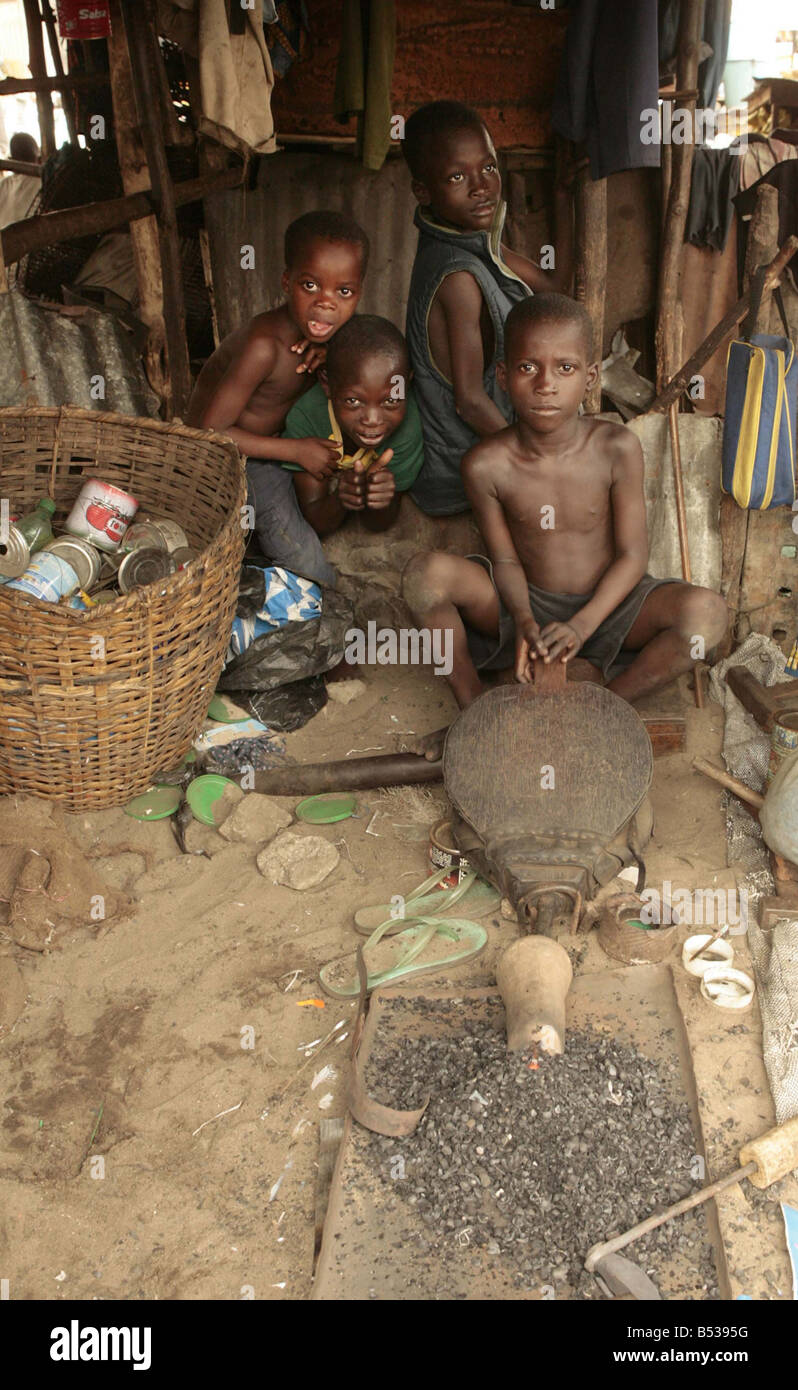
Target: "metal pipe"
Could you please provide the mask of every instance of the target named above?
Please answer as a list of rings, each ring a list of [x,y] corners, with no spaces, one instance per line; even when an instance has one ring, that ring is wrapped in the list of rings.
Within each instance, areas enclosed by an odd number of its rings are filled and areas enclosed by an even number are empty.
[[[268,795],[305,795],[328,791],[364,790],[386,786],[408,785],[443,781],[442,760],[430,761],[421,756],[408,753],[399,753],[379,756],[312,764],[298,764],[254,773],[254,791]]]

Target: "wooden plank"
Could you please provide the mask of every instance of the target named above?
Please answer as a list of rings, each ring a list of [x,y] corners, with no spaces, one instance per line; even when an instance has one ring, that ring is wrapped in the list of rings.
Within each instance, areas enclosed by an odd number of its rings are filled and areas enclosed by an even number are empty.
[[[675,752],[684,752],[686,747],[686,718],[659,718],[651,716],[642,716],[643,722],[650,739],[655,758],[661,756]]]
[[[57,75],[61,78],[65,75],[54,15],[50,0],[41,0],[44,22],[47,32],[52,62]],[[75,107],[71,92],[68,97],[65,93],[62,99],[62,107],[67,124],[69,140],[73,145],[78,146],[78,134]]]
[[[41,15],[39,8],[39,0],[23,0],[29,45],[29,68],[34,79],[38,84],[47,76]],[[40,132],[40,143],[43,159],[49,158],[56,151],[54,114],[50,92],[40,84],[36,91],[36,100]]]
[[[655,337],[657,369],[657,385],[659,390],[675,369],[678,361],[678,327],[677,310],[680,300],[680,286],[685,228],[689,203],[694,146],[694,131],[691,138],[673,147],[670,162],[670,181],[661,252],[658,297],[658,316]],[[697,100],[692,94],[697,85],[700,40],[704,5],[703,0],[681,0],[677,48],[676,88],[685,96],[679,104],[689,111],[692,125]]]
[[[780,714],[798,709],[798,678],[769,687],[765,687],[748,671],[743,667],[729,667],[725,680],[735,696],[763,729],[769,733]]]
[[[798,883],[791,891],[788,885],[784,883],[784,893],[777,896],[767,896],[760,899],[758,913],[760,927],[764,931],[770,931],[775,927],[778,921],[786,917],[792,920],[794,926],[798,925]]]
[[[594,340],[594,355],[600,363],[603,355],[603,345],[607,267],[607,179],[592,181],[589,168],[581,170],[576,182],[575,229],[575,298],[583,302],[591,318]],[[584,404],[587,413],[598,413],[601,408],[601,376],[586,394]]]
[[[742,296],[708,335],[691,356],[660,391],[650,408],[650,413],[664,413],[673,401],[686,391],[692,379],[714,354],[747,312],[750,301],[750,291],[746,290]],[[791,235],[781,248],[768,269],[767,285],[772,286],[777,283],[787,264],[798,250],[798,236]]]
[[[90,234],[106,232],[153,213],[153,194],[148,192],[43,214],[13,223],[0,232],[5,263],[12,264],[31,251]],[[175,204],[179,207],[201,199],[207,195],[240,185],[243,180],[242,165],[212,175],[184,181],[174,186]]]
[[[187,408],[192,386],[186,331],[185,308],[175,194],[167,162],[161,118],[160,83],[157,66],[161,61],[156,32],[150,25],[147,9],[137,0],[121,0],[140,126],[149,169],[152,192],[157,212],[164,300],[170,308],[165,321],[168,368],[171,385],[170,415],[182,416]]]
[[[69,75],[33,77],[28,79],[20,78],[7,78],[0,80],[0,96],[5,96],[31,92],[69,91],[89,88],[109,86],[109,74],[102,72]]]
[[[171,410],[171,386],[166,369],[166,335],[160,246],[157,219],[151,215],[131,222],[130,229],[139,298],[138,316],[147,327],[148,335],[143,355],[146,374],[168,418]],[[150,179],[145,150],[138,123],[130,58],[126,41],[120,0],[110,0],[111,35],[108,40],[108,49],[116,140],[124,192],[128,195],[150,190]]]
[[[315,1194],[314,1253],[313,1262],[315,1266],[321,1247],[334,1169],[344,1131],[344,1118],[321,1118],[319,1126],[319,1155]]]

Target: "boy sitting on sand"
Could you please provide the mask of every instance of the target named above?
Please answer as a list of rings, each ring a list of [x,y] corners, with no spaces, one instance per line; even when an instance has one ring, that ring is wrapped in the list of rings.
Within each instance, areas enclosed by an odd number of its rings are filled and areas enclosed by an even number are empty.
[[[728,621],[725,600],[714,591],[677,581],[656,579],[646,572],[648,549],[641,445],[628,428],[577,413],[586,390],[596,379],[590,319],[583,306],[559,294],[547,294],[524,300],[511,311],[505,326],[505,356],[498,373],[515,410],[515,423],[477,444],[463,459],[463,482],[490,557],[463,558],[440,552],[419,553],[408,563],[402,588],[419,626],[453,631],[453,670],[448,679],[461,708],[483,692],[479,672],[513,665],[517,681],[530,682],[534,660],[569,662],[578,653],[600,669],[611,690],[631,702],[665,685],[692,667],[701,637],[705,654],[722,638]],[[433,734],[422,750],[431,758],[440,752],[441,736]]]
[[[330,476],[337,462],[340,448],[325,435],[290,442],[279,437],[290,408],[309,388],[311,376],[337,330],[352,316],[360,298],[370,247],[365,233],[351,218],[335,212],[321,211],[306,214],[292,222],[285,233],[285,269],[281,280],[286,301],[273,310],[262,312],[228,336],[205,364],[194,389],[187,414],[187,423],[229,435],[248,456],[249,501],[255,512],[255,529],[262,552],[271,562],[313,580],[333,585],[336,574],[326,561],[318,538],[301,516],[290,473],[279,467],[281,461],[291,460],[319,480]]]
[[[289,410],[284,435],[286,441],[329,435],[341,448],[337,471],[327,479],[302,470],[298,463],[284,463],[285,469],[294,470],[294,483],[303,516],[319,536],[326,536],[339,527],[351,512],[361,512],[365,525],[372,531],[384,531],[397,517],[401,494],[413,484],[423,463],[423,442],[418,408],[409,385],[410,373],[406,342],[397,328],[386,319],[371,315],[357,315],[341,328],[329,344],[325,366],[326,384],[317,384]]]
[[[513,304],[528,297],[531,292],[561,287],[559,280],[501,243],[506,211],[496,153],[489,133],[477,112],[459,102],[439,101],[420,107],[406,122],[403,152],[413,177],[412,188],[419,205],[414,218],[420,236],[409,289],[406,329],[425,441],[425,465],[411,494],[419,506],[429,515],[449,515],[469,510],[460,471],[461,458],[478,440],[505,428],[512,417],[510,405],[496,371],[503,352],[504,321]],[[564,255],[558,277],[567,270]]]

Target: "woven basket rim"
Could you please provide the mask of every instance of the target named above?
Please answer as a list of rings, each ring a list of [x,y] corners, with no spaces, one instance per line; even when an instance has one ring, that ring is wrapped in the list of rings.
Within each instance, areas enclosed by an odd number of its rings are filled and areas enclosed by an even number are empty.
[[[132,416],[117,412],[98,411],[71,405],[58,406],[0,407],[0,423],[6,419],[31,417],[98,421],[123,425],[128,428],[136,427],[150,429],[154,432],[173,434],[192,439],[201,439],[224,448],[229,454],[243,461],[246,456],[237,444],[228,435],[207,429],[201,429],[184,424],[179,418],[169,421],[162,421],[146,416]]]

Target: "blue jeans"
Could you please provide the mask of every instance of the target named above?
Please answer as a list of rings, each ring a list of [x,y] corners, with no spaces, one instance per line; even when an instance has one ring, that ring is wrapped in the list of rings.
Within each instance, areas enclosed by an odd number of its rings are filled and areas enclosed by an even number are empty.
[[[248,484],[248,502],[255,511],[255,533],[264,556],[272,563],[308,579],[334,587],[337,581],[336,573],[326,560],[320,538],[302,515],[293,482],[294,473],[274,462],[249,458],[246,465]]]

